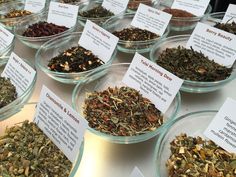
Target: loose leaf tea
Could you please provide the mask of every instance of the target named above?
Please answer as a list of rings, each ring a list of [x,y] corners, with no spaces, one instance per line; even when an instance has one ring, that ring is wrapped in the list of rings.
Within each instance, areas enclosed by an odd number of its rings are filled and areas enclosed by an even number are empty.
[[[29,123],[28,121],[24,121],[22,126],[16,125],[12,127],[6,129],[4,136],[0,136],[0,176],[7,177],[65,177],[69,176],[72,164],[66,157],[52,142],[37,126],[35,123]]]
[[[10,0],[0,0],[0,4],[12,1]]]
[[[28,27],[24,32],[22,35],[28,37],[38,37],[49,36],[61,33],[69,29],[70,28],[68,28],[64,26],[60,26],[52,23],[44,22],[40,22],[33,24]]]
[[[15,86],[11,83],[10,79],[4,78],[5,77],[0,77],[0,108],[1,108],[7,105],[12,102],[17,98],[17,94]]]
[[[162,52],[156,61],[157,64],[177,76],[185,80],[198,81],[216,81],[223,80],[227,78],[231,75],[232,69],[233,68],[228,68],[217,63],[216,63],[203,54],[192,49],[187,49],[183,47],[178,46],[177,48],[168,48]]]
[[[69,73],[74,72],[82,72],[86,71],[91,70],[100,66],[104,64],[104,62],[96,56],[89,50],[87,50],[84,48],[80,46],[76,46],[78,47],[73,47],[69,49],[66,50],[57,56],[53,58],[50,60],[48,65],[49,69],[53,71]]]
[[[5,14],[3,18],[13,18],[26,16],[32,14],[32,12],[26,10],[22,10],[12,9],[11,11],[6,14]]]
[[[199,177],[236,177],[236,154],[227,152],[223,149],[215,144],[214,142],[209,140],[205,140],[200,137],[192,137],[185,134],[181,134],[174,139],[170,144],[171,145],[170,150],[171,150],[171,154],[166,164],[169,172],[169,177]]]
[[[85,99],[84,114],[89,123],[89,126],[101,132],[116,136],[133,136],[147,133],[147,132],[155,130],[163,124],[163,117],[158,109],[156,109],[154,104],[151,103],[151,101],[143,97],[139,92],[132,88],[128,87],[120,87],[110,88],[103,91],[99,92],[96,91],[88,94],[87,98]]]
[[[216,27],[217,28],[233,34],[236,34],[236,23],[234,22],[230,23],[218,23],[213,27]]]
[[[136,28],[125,28],[120,31],[115,31],[112,33],[120,39],[120,40],[131,41],[144,41],[154,39],[159,37],[160,36],[147,30]]]
[[[75,4],[82,1],[83,0],[62,0],[59,2],[63,3],[70,4]]]
[[[85,11],[79,13],[80,16],[89,18],[93,18],[106,17],[114,16],[114,13],[108,10],[101,6],[96,6],[98,7],[95,7],[89,10]]]
[[[140,3],[147,5],[151,6],[150,5],[152,4],[152,0],[130,0],[128,4],[128,8],[132,10],[137,10],[139,6]]]
[[[196,16],[191,13],[184,10],[176,9],[167,8],[163,10],[165,12],[170,14],[174,17],[194,17]]]

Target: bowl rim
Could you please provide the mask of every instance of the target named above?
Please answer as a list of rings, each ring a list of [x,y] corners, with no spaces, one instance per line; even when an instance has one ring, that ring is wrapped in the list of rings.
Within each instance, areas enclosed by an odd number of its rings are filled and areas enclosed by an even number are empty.
[[[197,111],[188,113],[176,118],[171,121],[167,123],[165,131],[164,131],[160,134],[155,146],[153,162],[156,166],[156,171],[155,169],[156,177],[164,177],[160,175],[160,165],[161,149],[163,145],[163,142],[165,137],[170,131],[173,126],[180,121],[184,120],[185,119],[189,119],[196,118],[191,116],[201,115],[199,116],[204,115],[215,114],[219,111],[215,110],[204,110],[200,111]],[[197,118],[200,119],[201,119],[201,117]]]
[[[149,54],[150,60],[154,62],[159,59],[156,57],[155,56],[155,51],[165,43],[170,43],[172,41],[178,41],[178,39],[190,39],[188,38],[192,35],[188,34],[183,34],[185,35],[180,35],[168,37],[163,40],[163,39],[159,41],[153,46],[152,46]],[[235,79],[236,77],[236,63],[231,67],[233,67],[233,71],[232,71],[230,76],[227,78],[223,80],[216,81],[210,82],[197,81],[185,80],[184,81],[185,84],[195,85],[202,86],[211,86],[226,83],[231,81]],[[184,45],[183,47],[185,47]]]
[[[166,128],[166,123],[170,121],[169,120],[174,120],[177,114],[180,109],[181,103],[181,98],[180,93],[179,91],[175,97],[175,99],[171,102],[175,102],[176,103],[176,107],[169,118],[159,127],[154,131],[151,131],[147,133],[139,135],[133,136],[114,136],[109,134],[103,133],[94,129],[90,127],[88,127],[88,130],[93,133],[102,138],[110,142],[112,142],[118,144],[130,144],[142,142],[152,138],[157,135],[161,132]],[[78,95],[78,92],[81,86],[82,88],[86,82],[90,80],[90,77],[94,75],[94,71],[93,73],[90,73],[87,77],[77,84],[73,90],[72,95],[72,106],[74,110],[76,110],[79,115],[84,119],[85,119],[84,116],[79,113],[77,107],[78,109],[78,106],[76,102],[76,95]],[[111,69],[113,67],[126,67],[130,65],[130,63],[119,63],[115,64],[110,65],[112,66],[107,66],[101,69],[100,72],[102,71]],[[100,78],[95,78],[98,79]]]

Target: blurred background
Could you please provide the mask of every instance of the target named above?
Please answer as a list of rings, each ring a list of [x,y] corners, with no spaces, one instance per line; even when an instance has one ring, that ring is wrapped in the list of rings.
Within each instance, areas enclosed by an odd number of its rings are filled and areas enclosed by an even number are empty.
[[[229,4],[236,4],[236,0],[211,0],[211,2],[210,2],[212,6],[213,10],[213,12],[219,12],[226,11]]]

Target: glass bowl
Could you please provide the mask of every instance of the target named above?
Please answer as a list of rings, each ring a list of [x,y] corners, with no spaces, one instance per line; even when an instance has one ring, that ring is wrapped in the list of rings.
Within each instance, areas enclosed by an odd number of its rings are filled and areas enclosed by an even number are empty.
[[[44,14],[36,16],[30,18],[26,18],[23,20],[19,21],[17,25],[15,26],[14,31],[15,35],[22,43],[31,48],[35,48],[36,49],[40,48],[40,46],[51,39],[55,38],[64,34],[67,34],[74,31],[76,27],[76,25],[61,33],[55,34],[55,35],[39,37],[27,37],[22,35],[27,28],[31,25],[41,21],[47,21],[47,13],[44,13]]]
[[[168,26],[164,34],[160,37],[154,39],[143,41],[131,41],[119,40],[118,43],[118,50],[119,50],[126,53],[133,53],[137,52],[142,53],[149,52],[151,47],[158,41],[164,38],[168,35],[169,31],[169,30]],[[125,13],[111,18],[108,20],[103,24],[103,28],[107,30],[112,33],[116,31],[119,31],[125,28],[127,28],[131,27],[131,23],[135,13]]]
[[[37,104],[35,103],[29,103],[25,105],[24,108],[18,108],[17,113],[9,118],[9,119],[2,121],[0,121],[0,136],[2,136],[7,126],[8,128],[20,123],[21,123],[26,120],[33,121],[35,113],[36,108],[35,110]],[[73,165],[73,167],[71,171],[69,176],[67,177],[72,177],[76,176],[76,173],[82,158],[83,150],[84,146],[84,142],[83,142],[80,147],[78,156],[76,161]]]
[[[83,117],[83,109],[84,101],[88,92],[101,91],[105,90],[109,87],[116,87],[114,86],[120,87],[126,85],[121,81],[127,71],[129,67],[129,63],[123,63],[121,64],[115,64],[106,67],[99,71],[96,71],[92,73],[85,79],[76,85],[73,91],[72,98],[72,104],[74,109]],[[145,141],[161,133],[166,127],[166,122],[170,121],[170,120],[174,119],[179,109],[181,100],[180,98],[180,94],[178,93],[173,101],[171,105],[164,115],[164,124],[155,130],[156,131],[151,131],[145,134],[133,136],[115,136],[103,133],[89,127],[88,130],[100,137],[110,142],[121,144],[129,144],[141,142]]]
[[[127,7],[127,11],[130,12],[136,11],[138,8],[140,3],[156,8],[157,4],[158,5],[157,1],[158,3],[158,0],[130,0]]]
[[[217,12],[215,13],[211,13],[207,15],[203,18],[202,22],[211,26],[215,26],[217,23],[221,23],[221,21],[222,21],[225,14],[225,12]]]
[[[107,65],[111,65],[112,62],[116,55],[117,52],[116,48],[114,51],[110,59],[107,63],[96,68],[88,71],[83,72],[71,73],[56,72],[48,69],[48,63],[50,59],[56,56],[65,50],[70,48],[74,46],[78,46],[78,42],[82,33],[78,32],[73,32],[75,33],[71,33],[60,36],[49,41],[42,45],[37,52],[35,56],[36,62],[36,66],[44,72],[50,77],[60,82],[70,84],[74,84],[79,82],[83,79],[90,73],[93,71],[98,70],[103,67]]]
[[[9,104],[1,108],[0,109],[0,123],[3,120],[8,118],[13,115],[21,109],[27,102],[30,98],[34,90],[34,88],[36,83],[37,75],[37,71],[34,78],[34,79],[31,84],[24,93],[15,100]],[[0,74],[2,73],[5,67],[5,65],[2,65],[0,68]],[[24,61],[28,64],[33,68],[34,68],[33,64],[32,64],[28,61],[24,59]]]
[[[172,31],[186,31],[194,29],[197,24],[205,15],[209,14],[212,10],[212,8],[210,4],[209,4],[206,10],[204,15],[195,17],[172,17],[169,24],[171,32]],[[158,9],[163,10],[167,8],[171,8],[172,3],[161,3],[158,5]]]
[[[166,166],[166,163],[171,153],[170,148],[170,142],[174,140],[176,136],[180,135],[181,133],[185,133],[189,136],[199,136],[205,139],[207,139],[203,134],[203,133],[216,115],[217,111],[211,110],[206,110],[208,111],[203,111],[190,113],[182,116],[168,123],[166,127],[166,131],[163,132],[160,136],[157,142],[154,155],[154,160],[157,168],[156,171],[156,176],[159,177],[168,177],[168,170]]]
[[[233,70],[230,76],[224,80],[212,82],[200,82],[196,81],[184,80],[184,81],[181,87],[181,91],[193,93],[202,93],[211,92],[217,90],[221,88],[234,79],[235,79],[236,75],[236,66],[234,63],[233,68]],[[190,37],[190,35],[177,35],[179,36],[175,36],[169,37],[164,40],[160,41],[153,46],[150,53],[150,58],[154,63],[157,59],[158,60],[159,55],[167,48],[175,48],[179,46],[179,45],[185,47],[187,42]]]
[[[19,22],[19,20],[30,18],[32,19],[34,17],[39,15],[43,13],[47,10],[47,6],[45,4],[45,6],[42,10],[37,13],[32,13],[32,14],[21,17],[9,18],[0,18],[0,23],[6,28],[10,30],[13,30],[14,26],[18,24]],[[4,4],[0,6],[0,14],[1,16],[6,14],[7,13],[12,9],[23,10],[25,5],[25,0],[16,0],[8,3],[4,3]]]
[[[11,45],[8,45],[5,49],[1,50],[0,51],[0,66],[5,64],[8,60],[10,55],[14,48],[15,44],[15,37],[10,44]]]

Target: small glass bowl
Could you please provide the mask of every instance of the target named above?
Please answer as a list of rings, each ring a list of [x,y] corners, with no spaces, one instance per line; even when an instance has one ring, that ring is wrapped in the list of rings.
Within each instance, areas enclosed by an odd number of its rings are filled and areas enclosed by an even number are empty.
[[[208,14],[212,11],[212,8],[210,4],[209,4],[206,10],[204,15],[195,17],[172,17],[169,24],[171,32],[172,31],[185,31],[192,30],[203,17]],[[158,9],[163,10],[167,8],[171,8],[171,5],[166,3],[160,3],[160,6],[159,4]]]
[[[168,35],[169,31],[169,30],[168,26],[164,34],[161,36],[157,38],[149,40],[143,41],[131,41],[119,40],[118,43],[118,50],[119,50],[126,53],[133,53],[137,52],[142,53],[149,52],[151,47],[158,41],[164,38]],[[135,14],[136,13],[125,13],[111,18],[108,20],[103,24],[103,28],[107,30],[112,33],[116,31],[119,31],[125,28],[133,27],[131,26],[131,22]]]
[[[108,66],[104,68],[99,71],[96,71],[92,73],[84,80],[77,84],[73,91],[72,98],[72,104],[74,109],[83,117],[83,109],[84,101],[88,92],[101,91],[105,90],[109,87],[116,87],[114,86],[120,87],[126,85],[121,81],[127,71],[129,67],[129,63],[122,63],[120,64],[115,64]],[[145,134],[134,136],[115,136],[103,133],[89,127],[88,130],[100,137],[110,142],[121,144],[129,144],[141,142],[145,141],[161,133],[165,128],[166,123],[175,118],[180,107],[181,98],[179,92],[173,101],[171,105],[164,115],[164,124],[160,127],[155,130],[156,131],[151,131]]]
[[[132,12],[136,11],[141,3],[152,7],[156,8],[157,4],[158,4],[157,1],[158,0],[130,0],[128,4],[127,9],[128,12]]]
[[[174,140],[176,136],[180,135],[181,133],[185,133],[189,136],[195,136],[193,137],[199,136],[205,139],[207,139],[203,134],[206,129],[216,115],[217,111],[212,110],[208,110],[206,111],[202,111],[190,113],[182,116],[168,123],[166,127],[166,131],[163,132],[160,136],[158,140],[155,148],[154,159],[157,169],[156,170],[156,176],[159,177],[168,177],[168,170],[166,166],[166,163],[169,158],[171,153],[170,148],[170,143]]]
[[[231,81],[236,78],[236,66],[234,63],[233,68],[233,70],[230,76],[224,80],[212,82],[202,82],[196,81],[184,80],[184,82],[181,87],[181,91],[192,93],[202,93],[211,92],[217,90],[221,88]],[[159,55],[167,48],[175,48],[179,46],[181,46],[185,47],[187,42],[190,37],[190,35],[177,35],[179,36],[175,36],[169,37],[164,40],[162,40],[155,44],[152,48],[150,54],[150,58],[154,63],[157,59],[158,60]]]
[[[10,55],[14,48],[15,44],[15,37],[10,44],[11,45],[8,45],[5,49],[1,50],[0,51],[0,66],[4,65],[8,60]]]
[[[1,121],[8,118],[13,115],[21,109],[27,102],[30,98],[34,90],[34,88],[36,83],[37,75],[37,71],[34,78],[34,79],[31,84],[24,93],[15,100],[9,104],[1,108],[0,109],[0,124],[1,122]],[[2,65],[0,68],[0,74],[2,73],[5,67],[5,65]],[[33,68],[34,68],[33,64],[32,64],[28,61],[24,59],[23,60]]]
[[[23,43],[27,46],[31,48],[35,48],[36,49],[40,48],[40,46],[51,39],[55,38],[59,36],[62,36],[63,34],[67,34],[74,31],[76,27],[76,25],[61,33],[55,34],[55,35],[39,37],[27,37],[22,35],[27,28],[31,25],[41,21],[47,21],[47,13],[44,13],[44,14],[37,16],[35,16],[31,18],[26,18],[23,20],[18,22],[14,29],[15,36]]]
[[[36,108],[35,110],[37,104],[35,103],[28,103],[22,108],[23,107],[18,107],[16,111],[17,111],[17,113],[9,118],[9,119],[2,121],[0,121],[0,136],[2,136],[7,126],[9,128],[17,124],[21,123],[25,120],[33,121],[35,113]],[[73,164],[73,168],[72,168],[69,176],[67,177],[74,177],[79,167],[79,165],[81,161],[83,153],[84,146],[84,142],[83,141],[80,147],[78,156],[76,162]]]
[[[9,18],[0,18],[0,22],[3,26],[9,30],[13,30],[14,26],[18,24],[20,19],[21,20],[29,18],[33,19],[32,18],[39,15],[43,13],[47,10],[47,6],[45,4],[45,6],[42,10],[37,13],[32,13],[32,14],[21,17]],[[15,0],[17,1],[8,2],[10,3],[5,3],[0,6],[0,15],[4,15],[10,11],[12,9],[23,10],[25,6],[25,0]]]
[[[217,24],[217,23],[221,23],[221,20],[222,22],[224,15],[225,17],[225,12],[217,12],[215,13],[211,13],[206,15],[202,20],[202,22],[211,26],[213,26]]]
[[[36,62],[36,66],[44,72],[50,77],[60,82],[70,84],[75,84],[79,82],[83,79],[90,73],[101,68],[102,68],[107,65],[111,65],[112,62],[116,55],[117,51],[117,49],[114,50],[113,54],[108,62],[94,69],[87,71],[83,72],[71,73],[56,72],[48,69],[48,63],[50,59],[58,55],[65,50],[70,48],[74,46],[78,46],[78,42],[80,38],[82,33],[80,32],[75,32],[67,34],[55,38],[47,42],[40,47],[35,56]]]

